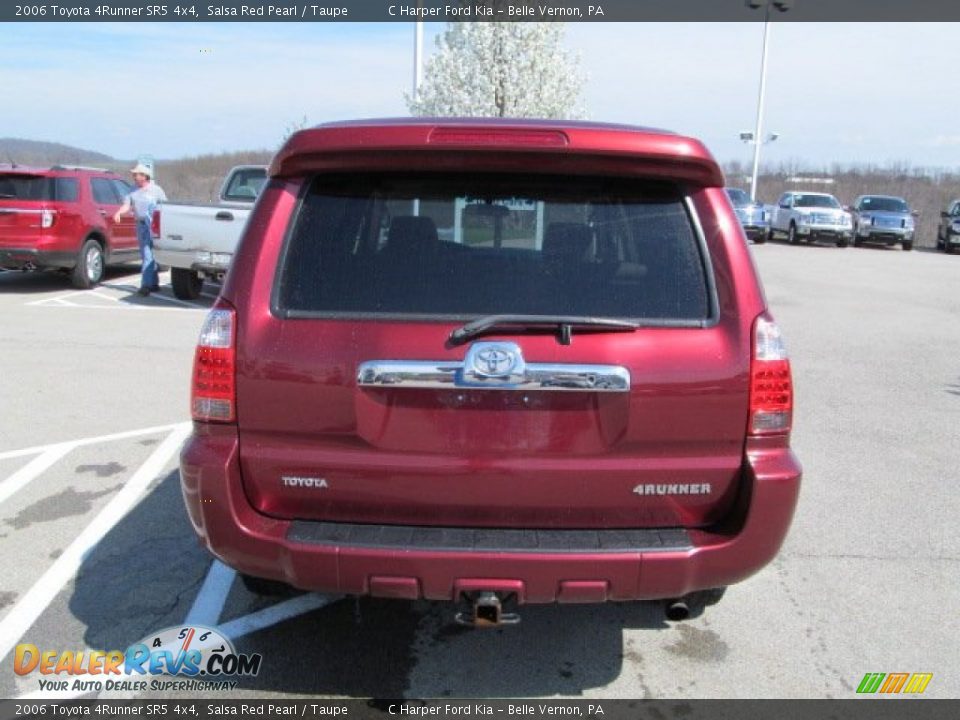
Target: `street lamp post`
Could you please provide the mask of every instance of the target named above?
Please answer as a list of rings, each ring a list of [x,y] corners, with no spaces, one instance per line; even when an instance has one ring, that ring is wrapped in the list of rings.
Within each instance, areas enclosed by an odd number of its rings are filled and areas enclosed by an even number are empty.
[[[422,21],[415,21],[414,46],[414,62],[412,99],[415,104],[420,100],[420,88],[422,81],[422,65],[423,25]],[[420,206],[419,198],[415,198],[412,204],[413,216],[419,216]],[[418,0],[418,8],[420,5],[420,0]]]
[[[763,116],[766,82],[769,36],[772,24],[770,20],[770,9],[771,3],[779,12],[786,12],[792,5],[792,0],[746,0],[746,5],[752,9],[764,8],[765,12],[761,68],[755,129],[753,136],[754,146],[753,166],[751,180],[751,200],[756,202],[756,192],[759,168],[761,142],[762,134]]]
[[[758,140],[754,131],[741,131],[739,134],[740,140],[746,144],[754,146],[754,161],[753,170],[751,178],[752,183],[751,188],[751,200],[756,201],[755,192],[757,180],[758,157],[759,153],[757,145],[765,145],[778,139],[780,135],[778,132],[770,132],[764,137]]]
[[[423,25],[422,21],[415,22],[414,45],[414,61],[413,84],[413,100],[416,102],[419,98],[419,93],[422,80],[422,62],[423,40]]]

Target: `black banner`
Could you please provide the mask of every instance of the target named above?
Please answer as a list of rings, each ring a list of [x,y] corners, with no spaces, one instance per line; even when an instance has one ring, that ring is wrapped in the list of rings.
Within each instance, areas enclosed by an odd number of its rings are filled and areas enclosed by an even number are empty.
[[[328,718],[385,719],[436,718],[440,720],[490,718],[588,718],[608,720],[770,720],[818,720],[828,718],[839,720],[947,720],[960,716],[960,700],[906,700],[886,699],[781,701],[777,700],[702,700],[680,701],[638,700],[565,700],[545,699],[485,700],[332,700],[328,699],[288,700],[279,699],[150,701],[144,700],[0,701],[0,720],[19,718],[89,718],[148,717],[157,720],[176,720],[232,717],[273,719],[290,718],[324,719]]]
[[[761,21],[765,19],[794,22],[960,21],[960,3],[955,0],[759,0],[553,0],[355,0],[260,0],[207,2],[148,0],[64,0],[60,2],[27,2],[0,2],[0,21],[82,22],[303,22],[520,21],[612,22],[635,21]]]

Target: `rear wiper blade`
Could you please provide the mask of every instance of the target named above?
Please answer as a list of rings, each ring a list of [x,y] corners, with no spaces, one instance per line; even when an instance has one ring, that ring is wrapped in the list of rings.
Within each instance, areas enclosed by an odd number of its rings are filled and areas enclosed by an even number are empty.
[[[573,328],[593,328],[610,331],[634,331],[641,325],[636,322],[612,318],[581,316],[558,316],[501,314],[483,316],[475,319],[452,331],[449,337],[451,344],[459,344],[497,328],[504,327],[520,327],[524,329],[546,327],[557,327],[561,344],[570,345]]]

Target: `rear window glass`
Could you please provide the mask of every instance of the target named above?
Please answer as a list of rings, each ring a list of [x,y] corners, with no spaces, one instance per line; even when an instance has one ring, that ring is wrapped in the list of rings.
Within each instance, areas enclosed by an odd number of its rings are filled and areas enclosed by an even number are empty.
[[[252,201],[257,197],[266,181],[266,170],[262,168],[247,168],[234,173],[224,194],[224,199],[241,201],[248,200]]]
[[[460,319],[490,314],[575,315],[660,320],[704,320],[711,314],[704,259],[681,193],[672,186],[619,179],[472,174],[407,176],[367,174],[324,176],[314,180],[303,200],[284,256],[275,300],[282,311],[329,314],[441,316]]]
[[[0,200],[43,201],[76,201],[78,192],[77,184],[75,179],[19,174],[0,174]]]

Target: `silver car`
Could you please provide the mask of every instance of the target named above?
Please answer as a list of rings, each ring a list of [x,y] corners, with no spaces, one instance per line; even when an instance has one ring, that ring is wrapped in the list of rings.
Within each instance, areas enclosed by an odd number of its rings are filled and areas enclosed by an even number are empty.
[[[835,242],[838,247],[847,247],[852,237],[852,219],[833,195],[824,193],[791,191],[783,194],[774,210],[770,232],[771,239],[778,234],[785,235],[791,244],[799,243],[801,239],[811,242],[819,240],[829,240]]]
[[[753,201],[745,190],[737,188],[726,188],[726,192],[733,207],[736,216],[746,236],[756,243],[762,243],[766,241],[770,226],[770,214],[763,204]]]
[[[864,242],[876,242],[888,245],[900,244],[905,252],[913,249],[915,230],[915,218],[906,201],[902,198],[892,196],[872,195],[863,195],[858,198],[850,209],[853,215],[853,239],[855,247]]]

